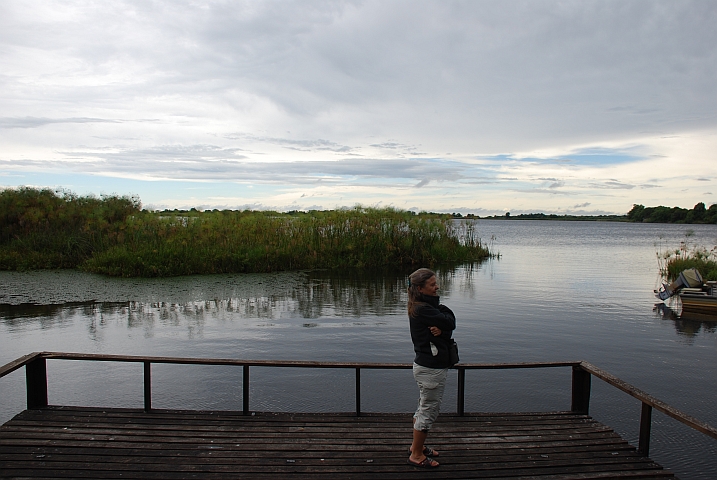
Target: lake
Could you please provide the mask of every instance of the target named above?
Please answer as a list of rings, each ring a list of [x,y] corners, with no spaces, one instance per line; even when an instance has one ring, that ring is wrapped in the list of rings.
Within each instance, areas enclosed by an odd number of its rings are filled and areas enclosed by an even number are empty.
[[[679,319],[679,301],[671,301],[673,311],[656,309],[653,291],[660,283],[656,252],[678,247],[681,241],[711,247],[717,244],[717,226],[501,220],[480,220],[477,225],[481,238],[502,256],[480,264],[438,269],[441,300],[457,314],[458,327],[455,333],[463,362],[588,361],[710,425],[717,426],[717,323]],[[388,362],[412,362],[413,355],[405,309],[407,272],[370,273],[317,271],[264,274],[196,276],[164,279],[117,279],[69,271],[0,272],[0,362],[5,363],[33,351],[49,351],[226,358]],[[466,407],[467,411],[516,411],[569,410],[571,369],[467,372]],[[252,410],[353,411],[353,372],[252,368]],[[142,365],[48,361],[50,404],[142,407]],[[155,365],[153,369],[153,408],[241,409],[241,368]],[[651,457],[684,479],[714,478],[717,467],[717,442],[654,411]],[[362,372],[362,408],[366,411],[414,411],[418,392],[409,371]],[[632,444],[637,444],[640,402],[594,379],[590,415],[612,427]],[[0,381],[0,421],[5,422],[25,407],[24,374],[21,369]],[[451,373],[442,410],[456,411],[456,375]]]

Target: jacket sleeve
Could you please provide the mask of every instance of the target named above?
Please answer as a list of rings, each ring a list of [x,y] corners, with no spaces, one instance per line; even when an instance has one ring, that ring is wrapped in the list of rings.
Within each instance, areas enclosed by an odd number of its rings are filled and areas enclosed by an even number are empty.
[[[420,309],[416,319],[420,323],[426,327],[437,326],[442,332],[442,337],[444,332],[452,332],[456,326],[456,321],[453,312],[447,307],[440,305],[438,309],[428,305],[423,305]]]
[[[438,306],[438,310],[442,313],[447,313],[453,316],[453,317],[455,321],[455,316],[451,309],[445,305],[441,304]]]

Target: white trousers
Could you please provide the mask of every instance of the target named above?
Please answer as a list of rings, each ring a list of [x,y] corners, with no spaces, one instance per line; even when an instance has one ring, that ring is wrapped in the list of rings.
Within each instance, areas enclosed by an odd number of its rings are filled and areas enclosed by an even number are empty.
[[[420,395],[417,409],[414,415],[415,422],[414,429],[425,432],[428,432],[438,416],[445,386],[448,369],[434,369],[418,365],[413,363],[413,374],[419,388]]]

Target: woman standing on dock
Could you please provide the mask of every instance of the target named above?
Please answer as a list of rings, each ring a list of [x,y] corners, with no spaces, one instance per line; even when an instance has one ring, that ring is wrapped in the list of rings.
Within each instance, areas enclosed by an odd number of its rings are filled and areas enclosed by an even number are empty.
[[[419,388],[420,395],[418,407],[413,417],[413,440],[408,461],[410,465],[425,468],[437,468],[440,464],[432,458],[438,456],[438,452],[425,445],[427,435],[439,412],[446,381],[447,371],[450,366],[449,349],[452,333],[456,326],[455,316],[449,308],[439,303],[438,286],[435,272],[423,267],[409,275],[408,300],[408,312],[411,336],[416,354],[413,365],[413,374]]]

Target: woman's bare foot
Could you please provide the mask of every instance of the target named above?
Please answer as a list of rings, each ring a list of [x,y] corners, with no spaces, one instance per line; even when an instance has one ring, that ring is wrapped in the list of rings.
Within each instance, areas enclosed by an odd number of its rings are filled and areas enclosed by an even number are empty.
[[[440,466],[439,462],[438,462],[427,456],[423,455],[422,458],[423,459],[415,460],[412,455],[407,461],[407,463],[415,467],[424,468],[434,468]]]

